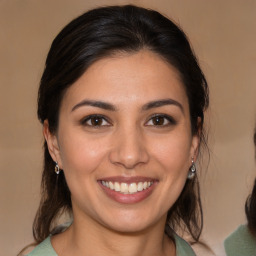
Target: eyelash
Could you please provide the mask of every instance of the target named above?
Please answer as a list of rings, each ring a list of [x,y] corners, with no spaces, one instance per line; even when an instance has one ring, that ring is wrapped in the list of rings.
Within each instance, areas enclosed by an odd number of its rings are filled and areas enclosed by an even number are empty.
[[[104,126],[110,126],[111,124],[105,116],[101,115],[90,115],[85,118],[81,120],[81,124],[85,126],[87,126],[97,128]],[[95,122],[96,121],[95,119],[101,120],[101,122],[105,122],[108,124],[93,125],[92,122],[93,118]],[[89,120],[91,123],[92,124],[88,124]]]
[[[151,116],[149,120],[146,122],[146,126],[154,126],[159,128],[160,127],[166,127],[171,125],[175,125],[177,123],[174,119],[174,118],[168,115],[164,114],[156,114],[152,116]],[[162,124],[156,125],[158,124],[149,124],[151,125],[147,124],[151,121],[152,122],[154,118],[159,118],[163,119],[162,118],[165,120],[161,120],[165,122]]]
[[[156,114],[152,116],[151,116],[145,125],[148,126],[154,126],[158,128],[162,127],[166,127],[171,125],[175,125],[177,123],[171,116],[164,114]],[[81,120],[81,124],[84,126],[86,126],[96,128],[104,127],[113,125],[111,123],[105,116],[101,115],[90,115]],[[149,124],[147,123],[152,122],[153,122],[154,117],[156,119],[156,118],[160,119],[160,123],[161,123],[161,121],[165,122],[161,124],[154,124],[155,123]],[[97,122],[99,121],[99,124],[92,124],[93,119]],[[90,122],[90,124],[87,123]],[[106,124],[104,124],[105,121]],[[98,120],[96,120],[97,118]],[[156,121],[158,120],[154,120]],[[102,123],[103,122],[103,125]]]

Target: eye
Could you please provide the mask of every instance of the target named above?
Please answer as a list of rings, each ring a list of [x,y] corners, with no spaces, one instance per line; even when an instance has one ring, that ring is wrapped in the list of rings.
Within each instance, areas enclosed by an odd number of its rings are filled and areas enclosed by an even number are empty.
[[[162,115],[158,114],[160,115],[155,115],[150,118],[147,122],[146,125],[149,126],[167,126],[176,124],[176,121],[170,116],[166,115]]]
[[[91,115],[87,117],[82,120],[81,123],[82,125],[94,127],[109,126],[111,125],[104,116],[98,115]]]

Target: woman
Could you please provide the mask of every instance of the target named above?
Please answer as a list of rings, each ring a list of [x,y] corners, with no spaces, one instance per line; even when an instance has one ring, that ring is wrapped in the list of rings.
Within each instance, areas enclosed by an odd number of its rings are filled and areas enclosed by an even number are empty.
[[[195,166],[200,146],[204,140],[204,112],[208,105],[208,90],[207,83],[187,40],[183,32],[172,22],[157,12],[133,6],[115,6],[91,10],[74,20],[63,29],[53,42],[47,58],[39,90],[38,107],[38,117],[42,124],[45,141],[45,160],[42,181],[42,198],[33,226],[35,242],[39,245],[28,255],[171,255],[195,255],[190,246],[175,233],[179,231],[187,231],[196,243],[199,239],[203,223],[198,181]],[[72,221],[65,228],[55,227],[59,217],[64,213],[70,213]]]
[[[256,255],[256,181],[255,179],[251,195],[248,198],[245,205],[245,209],[247,220],[247,225],[242,225],[225,240],[224,244],[227,256],[241,256],[239,255],[247,256]],[[256,155],[256,127],[255,129],[253,139],[254,139],[255,153]]]

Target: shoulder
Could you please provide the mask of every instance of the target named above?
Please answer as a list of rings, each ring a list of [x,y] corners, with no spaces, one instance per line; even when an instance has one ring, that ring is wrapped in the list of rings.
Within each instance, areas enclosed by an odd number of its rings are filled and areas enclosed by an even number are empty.
[[[250,233],[246,225],[241,225],[230,235],[228,236],[224,242],[224,245],[227,256],[238,256],[242,255],[245,256],[249,256],[256,255],[256,241]]]
[[[193,250],[189,244],[183,239],[176,234],[174,234],[175,241],[176,247],[176,256],[196,256],[195,252]]]
[[[57,256],[57,254],[54,250],[51,244],[51,241],[50,236],[47,238],[33,249],[34,250],[27,255],[28,256]]]

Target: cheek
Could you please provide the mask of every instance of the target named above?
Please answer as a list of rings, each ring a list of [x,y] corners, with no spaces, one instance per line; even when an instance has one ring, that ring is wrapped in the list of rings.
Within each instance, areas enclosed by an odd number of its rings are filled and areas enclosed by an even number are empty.
[[[158,159],[158,162],[165,166],[167,168],[175,170],[187,169],[188,168],[191,161],[190,157],[191,145],[191,140],[186,134],[180,135],[176,134],[178,135],[167,137],[161,141],[158,141],[158,143],[155,143],[152,154]]]
[[[60,143],[60,150],[63,169],[68,177],[70,174],[79,176],[88,174],[94,171],[103,160],[106,154],[106,150],[105,147],[102,147],[102,141],[92,140],[89,139],[84,136],[79,136],[79,134],[75,135],[76,136],[69,137],[67,132]]]

